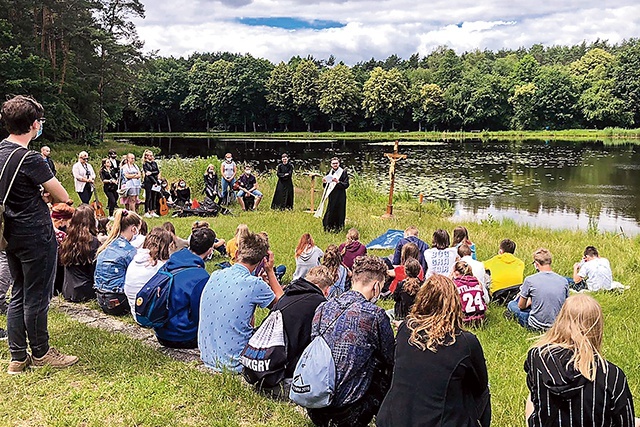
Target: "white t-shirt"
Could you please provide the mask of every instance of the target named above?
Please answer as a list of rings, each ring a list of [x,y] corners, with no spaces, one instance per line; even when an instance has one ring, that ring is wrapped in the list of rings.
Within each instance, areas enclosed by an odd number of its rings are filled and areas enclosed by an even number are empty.
[[[585,280],[589,290],[594,291],[603,290],[608,290],[612,289],[612,273],[609,261],[605,258],[595,258],[584,263],[577,274]]]
[[[149,249],[141,248],[137,252],[132,261],[127,268],[125,277],[124,292],[129,302],[132,314],[135,320],[135,301],[138,293],[144,286],[150,278],[154,276],[159,269],[167,262],[159,260],[155,265],[150,265]]]
[[[479,261],[473,259],[472,256],[466,256],[461,258],[461,261],[465,261],[471,267],[473,276],[476,277],[483,288],[483,298],[487,304],[490,298],[488,292],[486,282],[486,273],[485,268],[483,263]]]
[[[425,249],[424,256],[428,269],[424,279],[436,273],[441,275],[450,276],[458,256],[456,248],[448,248],[440,250],[434,247],[426,250]]]

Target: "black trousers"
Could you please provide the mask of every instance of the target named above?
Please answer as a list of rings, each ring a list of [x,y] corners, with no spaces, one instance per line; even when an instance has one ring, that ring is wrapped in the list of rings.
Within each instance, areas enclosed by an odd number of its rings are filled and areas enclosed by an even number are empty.
[[[350,404],[338,408],[330,406],[326,408],[314,409],[306,409],[311,420],[315,425],[325,427],[367,427],[377,413],[387,393],[390,388],[392,372],[391,368],[384,368],[378,367],[374,372],[370,387],[360,399]]]
[[[57,259],[57,244],[52,228],[45,233],[34,235],[19,235],[8,236],[8,246],[6,252],[9,268],[14,280],[7,316],[7,328],[11,360],[23,361],[27,356],[27,345],[31,348],[32,355],[39,358],[45,355],[49,349],[48,318],[48,311],[53,289]]]
[[[113,216],[114,212],[118,205],[118,194],[116,189],[109,189],[105,187],[104,190],[105,194],[107,198],[107,204],[109,215],[109,216]]]
[[[91,199],[92,192],[92,188],[91,184],[87,183],[86,183],[82,192],[78,192],[78,194],[80,198],[82,203],[87,204],[89,204]]]
[[[159,192],[152,191],[153,183],[149,183],[144,185],[145,193],[145,212],[156,211],[158,207],[158,200]]]

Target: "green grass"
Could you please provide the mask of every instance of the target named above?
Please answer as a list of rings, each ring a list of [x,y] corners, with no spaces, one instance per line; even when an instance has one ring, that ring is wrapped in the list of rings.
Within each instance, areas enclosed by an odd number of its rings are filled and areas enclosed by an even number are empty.
[[[174,361],[132,339],[85,326],[53,310],[50,317],[52,343],[63,350],[81,357],[79,366],[62,371],[36,370],[15,378],[0,373],[0,387],[3,391],[0,413],[0,425],[19,426],[35,425],[196,426],[202,425],[247,426],[308,426],[305,416],[292,404],[271,401],[256,394],[236,377],[203,373],[193,366]],[[367,242],[390,228],[403,229],[412,224],[418,226],[427,243],[436,227],[451,230],[458,224],[465,225],[477,247],[478,258],[483,261],[494,255],[501,239],[509,237],[517,243],[516,255],[526,262],[526,275],[534,273],[530,262],[532,252],[540,246],[550,249],[554,257],[553,268],[561,275],[571,275],[573,262],[579,260],[585,245],[595,245],[611,262],[615,279],[632,287],[628,291],[595,294],[605,313],[604,355],[625,370],[636,403],[640,397],[640,332],[638,307],[640,274],[640,237],[629,239],[610,233],[602,234],[567,230],[555,231],[519,225],[512,221],[450,222],[446,205],[428,204],[420,212],[415,199],[400,195],[395,203],[396,219],[383,220],[378,217],[385,212],[386,197],[377,194],[366,184],[355,179],[348,192],[347,227],[359,228],[362,241]],[[492,394],[493,426],[508,427],[523,424],[523,403],[527,393],[522,367],[527,350],[536,336],[502,317],[503,307],[489,307],[487,325],[474,331],[482,343],[487,363]],[[310,232],[320,247],[343,241],[344,235],[327,234],[322,229],[321,220],[303,211],[309,204],[309,186],[307,177],[296,176],[295,210],[291,212],[271,212],[269,206],[275,184],[273,175],[260,178],[260,188],[266,195],[258,211],[209,219],[218,235],[230,239],[238,223],[247,223],[252,230],[268,232],[277,263],[286,264],[288,271],[284,281],[289,281],[295,266],[293,251],[302,232]],[[209,159],[196,159],[187,164],[177,159],[160,165],[170,180],[180,174],[198,179]],[[182,237],[188,235],[193,218],[173,218],[173,222]],[[0,358],[8,360],[7,344],[0,344]],[[148,220],[150,226],[161,224],[166,218]],[[201,188],[200,184],[190,182],[195,195]],[[262,309],[257,316],[259,321],[266,315]],[[391,302],[383,301],[381,305],[390,309]],[[214,269],[215,260],[207,265],[210,271]],[[377,255],[388,255],[388,251],[376,251]]]

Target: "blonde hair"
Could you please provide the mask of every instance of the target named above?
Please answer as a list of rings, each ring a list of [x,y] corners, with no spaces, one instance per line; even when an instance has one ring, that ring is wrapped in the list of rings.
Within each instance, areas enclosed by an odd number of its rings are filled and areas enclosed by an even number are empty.
[[[595,381],[598,363],[606,370],[606,365],[600,353],[602,344],[603,330],[603,319],[602,308],[594,298],[585,294],[576,294],[567,298],[553,325],[533,346],[539,348],[541,352],[551,352],[555,349],[568,349],[574,353],[569,362],[573,362],[574,368],[590,381]]]
[[[359,235],[359,231],[355,228],[351,228],[347,231],[346,236],[346,240],[347,244],[352,243],[350,242],[358,241],[360,236]]]
[[[406,321],[410,332],[409,344],[423,351],[428,350],[435,352],[439,346],[455,344],[456,334],[461,329],[463,322],[462,309],[457,289],[453,281],[446,276],[435,274],[430,276],[418,292],[415,302]],[[448,342],[444,343],[448,336],[452,339]]]
[[[144,162],[150,161],[148,159],[149,154],[150,155],[153,155],[153,153],[152,151],[147,149],[143,153],[143,158]]]
[[[105,250],[110,244],[120,236],[121,232],[132,226],[136,226],[140,227],[142,220],[135,212],[124,209],[117,209],[114,214],[114,219],[112,227],[106,239],[98,249],[96,254],[98,254]]]

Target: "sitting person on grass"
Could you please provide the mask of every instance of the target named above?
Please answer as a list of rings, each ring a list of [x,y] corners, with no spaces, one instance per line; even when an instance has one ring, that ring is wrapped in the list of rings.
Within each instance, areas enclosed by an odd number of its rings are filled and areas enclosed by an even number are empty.
[[[545,331],[551,327],[569,294],[567,279],[551,270],[552,254],[547,249],[541,248],[533,253],[535,269],[539,272],[525,278],[517,298],[508,303],[505,315],[510,318],[514,316],[523,327],[538,331]]]
[[[130,243],[139,232],[142,222],[141,218],[134,212],[124,209],[117,209],[114,215],[113,225],[106,240],[98,249],[94,280],[98,304],[106,314],[117,315],[125,315],[129,309],[128,301],[124,289],[126,270],[136,254],[136,249]]]
[[[215,232],[208,228],[200,228],[193,231],[188,249],[183,249],[172,254],[162,268],[175,274],[168,303],[168,320],[162,327],[154,329],[158,342],[165,347],[191,349],[198,347],[198,330],[201,298],[203,289],[209,279],[209,275],[205,268],[204,260],[212,253],[215,239]]]
[[[262,199],[264,195],[257,189],[258,187],[256,177],[252,174],[252,170],[250,166],[246,166],[243,174],[242,174],[238,180],[239,188],[237,195],[237,199],[240,205],[245,212],[247,209],[244,198],[246,194],[250,194],[255,197],[255,201],[252,208],[251,206],[248,210],[256,210]]]
[[[395,248],[392,261],[393,265],[399,265],[403,264],[401,258],[403,246],[408,243],[414,243],[418,247],[419,251],[418,261],[419,261],[422,267],[423,271],[427,271],[427,265],[424,256],[425,251],[429,249],[429,245],[419,238],[419,229],[415,226],[409,226],[404,232],[404,237],[398,241]]]
[[[326,266],[317,266],[310,269],[305,277],[293,281],[286,287],[283,297],[273,306],[273,310],[281,310],[283,326],[287,339],[287,360],[283,382],[272,387],[263,387],[260,389],[275,398],[288,398],[294,371],[302,352],[311,343],[311,330],[312,322],[316,308],[326,300],[330,287],[333,283],[333,276]],[[264,383],[269,384],[269,378],[265,377]]]
[[[488,293],[473,274],[471,268],[466,261],[460,261],[456,262],[452,276],[458,292],[460,296],[461,304],[463,312],[463,320],[466,324],[483,322],[485,318],[485,312],[487,308],[486,304],[488,301]]]
[[[322,265],[326,266],[329,269],[334,281],[329,291],[329,297],[332,298],[339,296],[346,291],[346,286],[347,280],[351,273],[342,263],[342,259],[338,247],[335,245],[329,245],[326,249],[322,261]]]
[[[524,276],[524,262],[515,256],[516,243],[509,239],[505,239],[500,242],[498,253],[499,254],[484,262],[485,269],[490,272],[491,280],[491,285],[490,289],[492,301],[502,304],[506,304],[516,296]]]
[[[529,351],[524,366],[529,394],[525,409],[527,425],[532,427],[557,426],[595,427],[600,426],[640,427],[640,419],[635,418],[633,399],[625,374],[619,367],[604,359],[601,352],[603,337],[603,312],[597,301],[588,295],[572,295],[567,299],[551,329],[543,335]]]
[[[440,274],[448,276],[452,273],[453,267],[458,257],[456,248],[449,247],[450,245],[450,237],[448,232],[442,229],[438,229],[433,234],[432,247],[424,251],[424,257],[427,264],[426,278],[434,274]]]
[[[458,255],[461,261],[465,261],[470,267],[474,276],[478,279],[479,283],[486,289],[486,298],[485,302],[488,303],[490,298],[489,293],[489,288],[490,276],[486,272],[485,267],[483,263],[474,259],[472,256],[472,250],[467,244],[463,243],[459,245],[458,244],[457,249]]]
[[[146,236],[142,247],[138,249],[132,261],[128,266],[125,277],[124,289],[134,319],[136,319],[135,310],[135,304],[138,293],[165,263],[169,259],[171,247],[173,244],[173,237],[170,232],[161,227],[154,227],[150,233]]]
[[[198,333],[198,346],[201,352],[201,358],[205,366],[219,372],[226,369],[236,373],[241,373],[240,355],[254,331],[254,313],[257,307],[271,307],[284,293],[275,275],[273,253],[268,250],[268,243],[264,238],[251,232],[240,243],[236,257],[237,261],[233,266],[213,273],[204,288],[201,300]],[[266,257],[265,269],[268,279],[268,283],[252,275],[254,271]]]
[[[330,405],[323,408],[308,408],[307,411],[313,423],[319,426],[367,426],[378,412],[380,405],[390,386],[395,344],[390,321],[382,308],[374,304],[380,294],[386,275],[387,265],[378,257],[362,256],[356,259],[353,266],[352,289],[318,307],[313,320],[312,339],[319,335],[321,331],[334,359],[336,372],[334,396]],[[291,387],[296,388],[296,378]]]
[[[584,255],[581,262],[574,264],[573,271],[574,289],[578,291],[585,289],[590,291],[607,290],[611,290],[613,281],[611,267],[608,259],[600,257],[597,249],[593,246],[587,246],[584,251]]]
[[[403,321],[408,315],[415,301],[416,296],[423,282],[424,281],[418,277],[422,271],[421,265],[416,258],[408,258],[404,264],[404,268],[405,278],[398,283],[393,293],[393,298],[395,302],[394,309],[394,321]]]
[[[226,241],[223,239],[218,239],[216,236],[215,242],[213,248],[222,256],[226,256],[227,254]],[[209,222],[201,220],[196,220],[192,225],[192,232],[199,228],[211,228]],[[187,239],[188,242],[190,240],[190,236]]]

